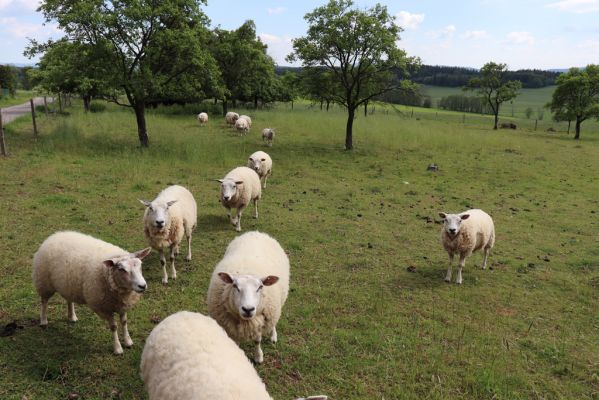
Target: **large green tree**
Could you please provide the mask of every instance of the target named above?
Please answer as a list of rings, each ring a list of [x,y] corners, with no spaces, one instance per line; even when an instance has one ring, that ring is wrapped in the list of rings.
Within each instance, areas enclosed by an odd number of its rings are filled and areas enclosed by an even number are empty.
[[[301,60],[305,68],[325,68],[330,71],[333,78],[341,90],[332,92],[332,99],[346,108],[348,112],[345,147],[348,151],[353,148],[353,123],[357,107],[375,97],[387,92],[401,87],[401,78],[406,77],[409,67],[418,63],[417,59],[407,57],[405,52],[396,46],[402,29],[397,25],[385,6],[378,4],[368,9],[354,9],[352,0],[330,0],[328,4],[317,8],[304,16],[309,25],[306,36],[293,40],[294,52],[288,56],[288,61]]]
[[[173,93],[197,96],[205,89],[206,77],[216,82],[218,69],[206,47],[209,33],[207,26],[209,22],[199,6],[206,3],[200,0],[46,0],[39,6],[47,21],[57,21],[59,26],[67,35],[69,41],[109,49],[108,55],[102,59],[106,74],[104,81],[113,90],[110,100],[117,104],[132,108],[136,116],[138,135],[141,146],[148,146],[149,142],[146,125],[145,110],[147,105],[167,98]],[[126,103],[121,98],[122,92],[126,97]]]
[[[2,97],[2,92],[4,89],[8,90],[9,94],[14,97],[16,93],[17,84],[18,82],[15,68],[9,65],[0,65],[0,97]]]
[[[469,90],[476,91],[481,98],[488,104],[494,116],[494,129],[498,129],[498,118],[500,107],[504,102],[509,101],[517,97],[518,93],[522,86],[521,82],[516,80],[507,80],[505,76],[508,71],[506,64],[492,62],[488,62],[481,68],[479,77],[471,78],[463,90]]]
[[[548,105],[553,113],[556,120],[575,120],[575,134],[574,139],[580,139],[581,124],[586,120],[593,117],[599,118],[599,65],[588,65],[585,69],[573,68],[558,77],[556,81],[557,86],[552,96],[552,100]]]

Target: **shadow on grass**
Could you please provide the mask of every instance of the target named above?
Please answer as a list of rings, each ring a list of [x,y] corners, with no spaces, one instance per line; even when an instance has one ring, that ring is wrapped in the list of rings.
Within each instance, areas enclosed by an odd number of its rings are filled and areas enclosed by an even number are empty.
[[[230,223],[226,215],[225,209],[223,207],[222,214],[203,214],[198,217],[198,224],[196,229],[196,233],[211,232],[218,232],[225,231],[233,229],[233,227]],[[246,216],[247,215],[242,215],[242,225]]]

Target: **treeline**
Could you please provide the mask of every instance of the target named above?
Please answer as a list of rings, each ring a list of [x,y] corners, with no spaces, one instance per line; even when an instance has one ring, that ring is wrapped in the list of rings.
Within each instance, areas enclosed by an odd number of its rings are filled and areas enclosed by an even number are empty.
[[[468,96],[461,94],[457,95],[451,95],[441,98],[438,102],[437,107],[446,110],[474,113],[483,114],[491,114],[491,111],[486,100],[480,97]]]

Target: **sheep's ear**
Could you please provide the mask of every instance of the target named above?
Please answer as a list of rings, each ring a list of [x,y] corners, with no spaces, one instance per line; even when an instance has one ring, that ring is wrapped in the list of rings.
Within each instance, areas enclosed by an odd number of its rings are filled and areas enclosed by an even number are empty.
[[[442,212],[439,212],[439,216],[444,219],[446,218],[446,214]]]
[[[262,282],[264,286],[270,286],[278,282],[279,278],[279,277],[271,275],[264,278],[263,277]]]
[[[236,181],[235,183],[236,185],[240,185],[243,184],[243,181]]]
[[[139,259],[142,260],[148,255],[149,255],[151,251],[151,247],[148,247],[144,249],[136,252],[132,254],[134,257]]]
[[[116,263],[111,259],[107,259],[109,260],[104,260],[103,263],[106,267],[112,268],[116,266]]]
[[[223,180],[221,179],[218,179],[214,180],[222,184],[223,182]]]
[[[148,207],[150,207],[151,203],[151,202],[145,200],[139,199],[138,199],[140,202],[141,203],[145,206]]]
[[[170,207],[178,201],[179,200],[174,200],[167,202],[167,208]]]
[[[469,218],[470,216],[470,214],[464,214],[462,215],[461,216],[461,220],[465,220]]]
[[[232,284],[233,282],[233,280],[229,274],[224,272],[219,272],[218,275],[222,281],[228,284]]]

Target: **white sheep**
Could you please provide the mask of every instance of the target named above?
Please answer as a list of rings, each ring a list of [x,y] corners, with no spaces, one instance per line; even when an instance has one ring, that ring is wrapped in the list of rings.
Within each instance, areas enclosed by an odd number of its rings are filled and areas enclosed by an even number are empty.
[[[142,273],[142,259],[150,253],[151,249],[147,248],[135,253],[130,253],[114,245],[81,233],[70,231],[62,231],[49,236],[34,255],[32,276],[34,285],[41,299],[40,326],[44,327],[48,325],[47,308],[49,299],[57,292],[68,302],[68,321],[77,322],[74,304],[87,304],[98,316],[107,321],[113,336],[113,350],[115,354],[122,354],[123,350],[118,336],[114,313],[119,313],[126,348],[134,345],[127,328],[127,310],[137,303],[147,285]]]
[[[229,172],[224,178],[216,181],[221,182],[221,188],[220,199],[221,203],[227,210],[227,214],[232,224],[236,227],[236,231],[241,231],[241,216],[244,209],[249,205],[250,201],[254,201],[255,213],[254,217],[258,219],[258,202],[261,197],[261,183],[258,174],[253,170],[247,167],[237,167]],[[231,218],[231,208],[237,208],[236,218]]]
[[[216,266],[212,275],[208,290],[207,301],[209,314],[222,326],[232,339],[238,342],[252,340],[256,344],[254,359],[257,364],[263,362],[263,353],[261,347],[262,335],[269,336],[272,343],[276,343],[277,339],[276,325],[280,317],[282,308],[288,296],[290,270],[288,257],[277,241],[266,234],[252,231],[237,237],[228,245],[223,258]]]
[[[263,182],[263,188],[266,188],[266,183],[267,179],[272,173],[272,160],[270,156],[266,153],[262,151],[256,151],[249,157],[248,161],[247,166],[255,171]]]
[[[240,115],[234,112],[227,112],[225,116],[225,122],[229,125],[234,125],[237,120],[238,120],[239,116]]]
[[[250,117],[246,115],[241,115],[240,114],[239,119],[245,119],[248,123],[250,129],[252,125],[252,121]]]
[[[211,318],[202,314],[185,311],[181,311],[167,317],[156,326],[147,338],[141,358],[140,373],[150,400],[238,400],[242,399],[255,400],[272,400],[256,371],[241,349],[229,338],[224,330]],[[313,396],[302,400],[326,400],[327,396]]]
[[[145,235],[151,247],[160,253],[160,261],[163,268],[163,274],[162,283],[167,284],[169,279],[166,270],[166,259],[164,253],[165,248],[170,248],[171,277],[176,280],[175,257],[179,252],[180,244],[185,234],[187,241],[187,255],[186,260],[190,261],[192,257],[191,246],[192,232],[197,224],[197,206],[193,195],[184,187],[177,185],[166,187],[152,202],[142,200],[138,200],[146,206],[143,218]]]
[[[208,122],[208,114],[204,112],[200,113],[199,113],[197,117],[198,122],[203,125],[204,124]]]
[[[262,131],[262,135],[263,141],[265,141],[269,147],[272,147],[273,142],[275,135],[275,130],[272,128],[264,128]]]
[[[239,118],[235,123],[235,127],[238,132],[240,135],[244,135],[248,133],[250,129],[250,128],[249,124],[246,119],[242,118]]]
[[[445,281],[450,282],[452,275],[452,262],[455,255],[458,254],[460,258],[456,283],[462,284],[462,269],[465,264],[465,259],[477,250],[483,249],[484,252],[483,257],[482,268],[486,269],[487,258],[490,250],[494,245],[495,239],[495,232],[493,220],[488,214],[479,209],[471,209],[459,214],[451,214],[439,213],[440,217],[444,219],[444,225],[441,232],[441,242],[449,256],[449,265],[446,276]]]

